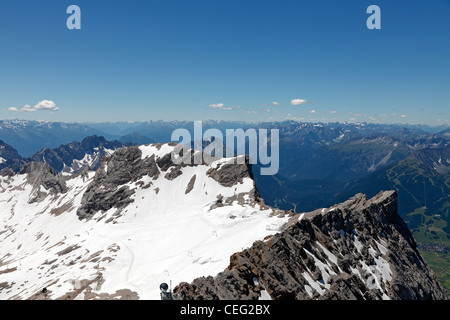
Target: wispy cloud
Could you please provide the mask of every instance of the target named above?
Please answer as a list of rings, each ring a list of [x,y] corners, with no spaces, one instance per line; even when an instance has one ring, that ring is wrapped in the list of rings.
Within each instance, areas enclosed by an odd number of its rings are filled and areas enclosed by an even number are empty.
[[[302,104],[307,104],[308,102],[307,100],[303,99],[292,99],[290,103],[291,105],[295,106],[304,105]]]
[[[338,112],[335,110],[333,110],[328,112],[331,114],[335,114]]]
[[[223,110],[233,110],[233,107],[227,107],[222,103],[218,103],[216,104],[211,104],[210,103],[209,108]]]
[[[22,111],[29,112],[33,112],[38,110],[34,108],[29,105],[24,105],[21,110]]]
[[[298,117],[292,116],[290,114],[284,118],[287,120],[298,121],[303,121],[306,119],[302,117]]]
[[[19,110],[15,107],[9,107],[8,110],[14,112],[18,112]]]
[[[270,104],[272,104],[272,106],[280,106],[280,103],[276,102],[278,101],[274,101]]]
[[[316,113],[316,110],[313,109],[312,111],[311,109],[309,113],[312,114]]]

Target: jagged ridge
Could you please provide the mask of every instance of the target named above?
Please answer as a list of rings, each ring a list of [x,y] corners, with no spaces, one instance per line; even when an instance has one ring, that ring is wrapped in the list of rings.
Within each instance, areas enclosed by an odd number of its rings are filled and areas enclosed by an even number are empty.
[[[447,295],[417,251],[416,244],[409,230],[397,212],[397,194],[386,190],[368,201],[364,195],[359,194],[349,200],[330,209],[323,209],[292,218],[288,229],[265,240],[255,242],[251,248],[235,254],[231,257],[229,267],[223,272],[214,277],[202,277],[194,280],[191,284],[182,283],[174,289],[176,299],[259,299],[263,291],[268,293],[272,299],[448,299]],[[259,278],[260,286],[254,286],[253,277]]]

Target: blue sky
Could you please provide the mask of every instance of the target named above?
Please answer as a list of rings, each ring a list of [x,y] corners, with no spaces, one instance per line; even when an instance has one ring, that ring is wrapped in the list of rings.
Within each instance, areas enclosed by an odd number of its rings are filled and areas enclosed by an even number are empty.
[[[305,121],[352,121],[441,124],[450,124],[450,0],[409,1],[365,0],[295,0],[158,0],[109,1],[93,0],[15,0],[0,2],[0,119],[34,119],[56,121],[125,121],[164,120],[204,120],[208,119],[262,121],[291,119]],[[381,30],[370,30],[366,28],[367,8],[371,3],[381,7]],[[81,30],[68,30],[66,9],[73,3],[81,8]]]

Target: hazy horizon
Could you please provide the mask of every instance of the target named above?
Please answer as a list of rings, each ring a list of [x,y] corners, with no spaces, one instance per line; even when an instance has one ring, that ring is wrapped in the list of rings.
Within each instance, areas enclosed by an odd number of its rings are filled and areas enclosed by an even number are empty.
[[[399,122],[380,122],[358,121],[312,121],[288,119],[282,120],[266,120],[262,121],[240,120],[205,119],[184,120],[180,119],[167,120],[159,119],[137,120],[124,120],[108,121],[104,120],[90,121],[89,120],[83,121],[74,121],[34,119],[26,119],[14,118],[12,119],[0,119],[0,121],[21,122],[30,122],[34,121],[37,122],[54,123],[77,124],[116,124],[121,123],[126,124],[151,123],[161,122],[168,123],[188,123],[196,121],[206,122],[229,122],[254,124],[263,123],[274,123],[293,122],[298,123],[321,124],[359,124],[405,126],[421,126],[433,128],[444,127],[449,129],[450,124],[434,124]]]

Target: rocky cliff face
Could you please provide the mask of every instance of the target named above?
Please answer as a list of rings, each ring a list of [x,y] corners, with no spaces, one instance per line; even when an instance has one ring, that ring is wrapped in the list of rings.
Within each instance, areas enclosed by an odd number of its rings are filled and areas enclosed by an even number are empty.
[[[232,256],[228,268],[214,277],[210,276],[198,278],[191,283],[181,283],[174,290],[175,299],[258,299],[269,296],[273,299],[446,299],[447,295],[419,254],[414,240],[406,225],[397,213],[397,194],[386,190],[368,201],[364,195],[359,194],[345,202],[328,209],[323,209],[290,218],[288,230],[267,238],[263,241],[256,241],[253,246]]]
[[[117,150],[110,158],[104,158],[103,162],[96,174],[93,181],[88,187],[82,199],[82,204],[76,214],[82,219],[89,218],[98,211],[106,211],[112,208],[116,208],[119,215],[121,209],[134,201],[130,198],[133,193],[126,184],[130,182],[135,182],[145,175],[153,178],[160,173],[156,164],[154,156],[146,159],[141,159],[142,153],[138,147],[130,147]]]
[[[56,172],[49,164],[41,162],[30,162],[23,166],[19,173],[22,175],[26,175],[26,180],[29,185],[33,188],[31,193],[29,202],[38,201],[42,200],[48,195],[54,195],[59,193],[63,193],[67,191],[65,180],[60,173]]]

